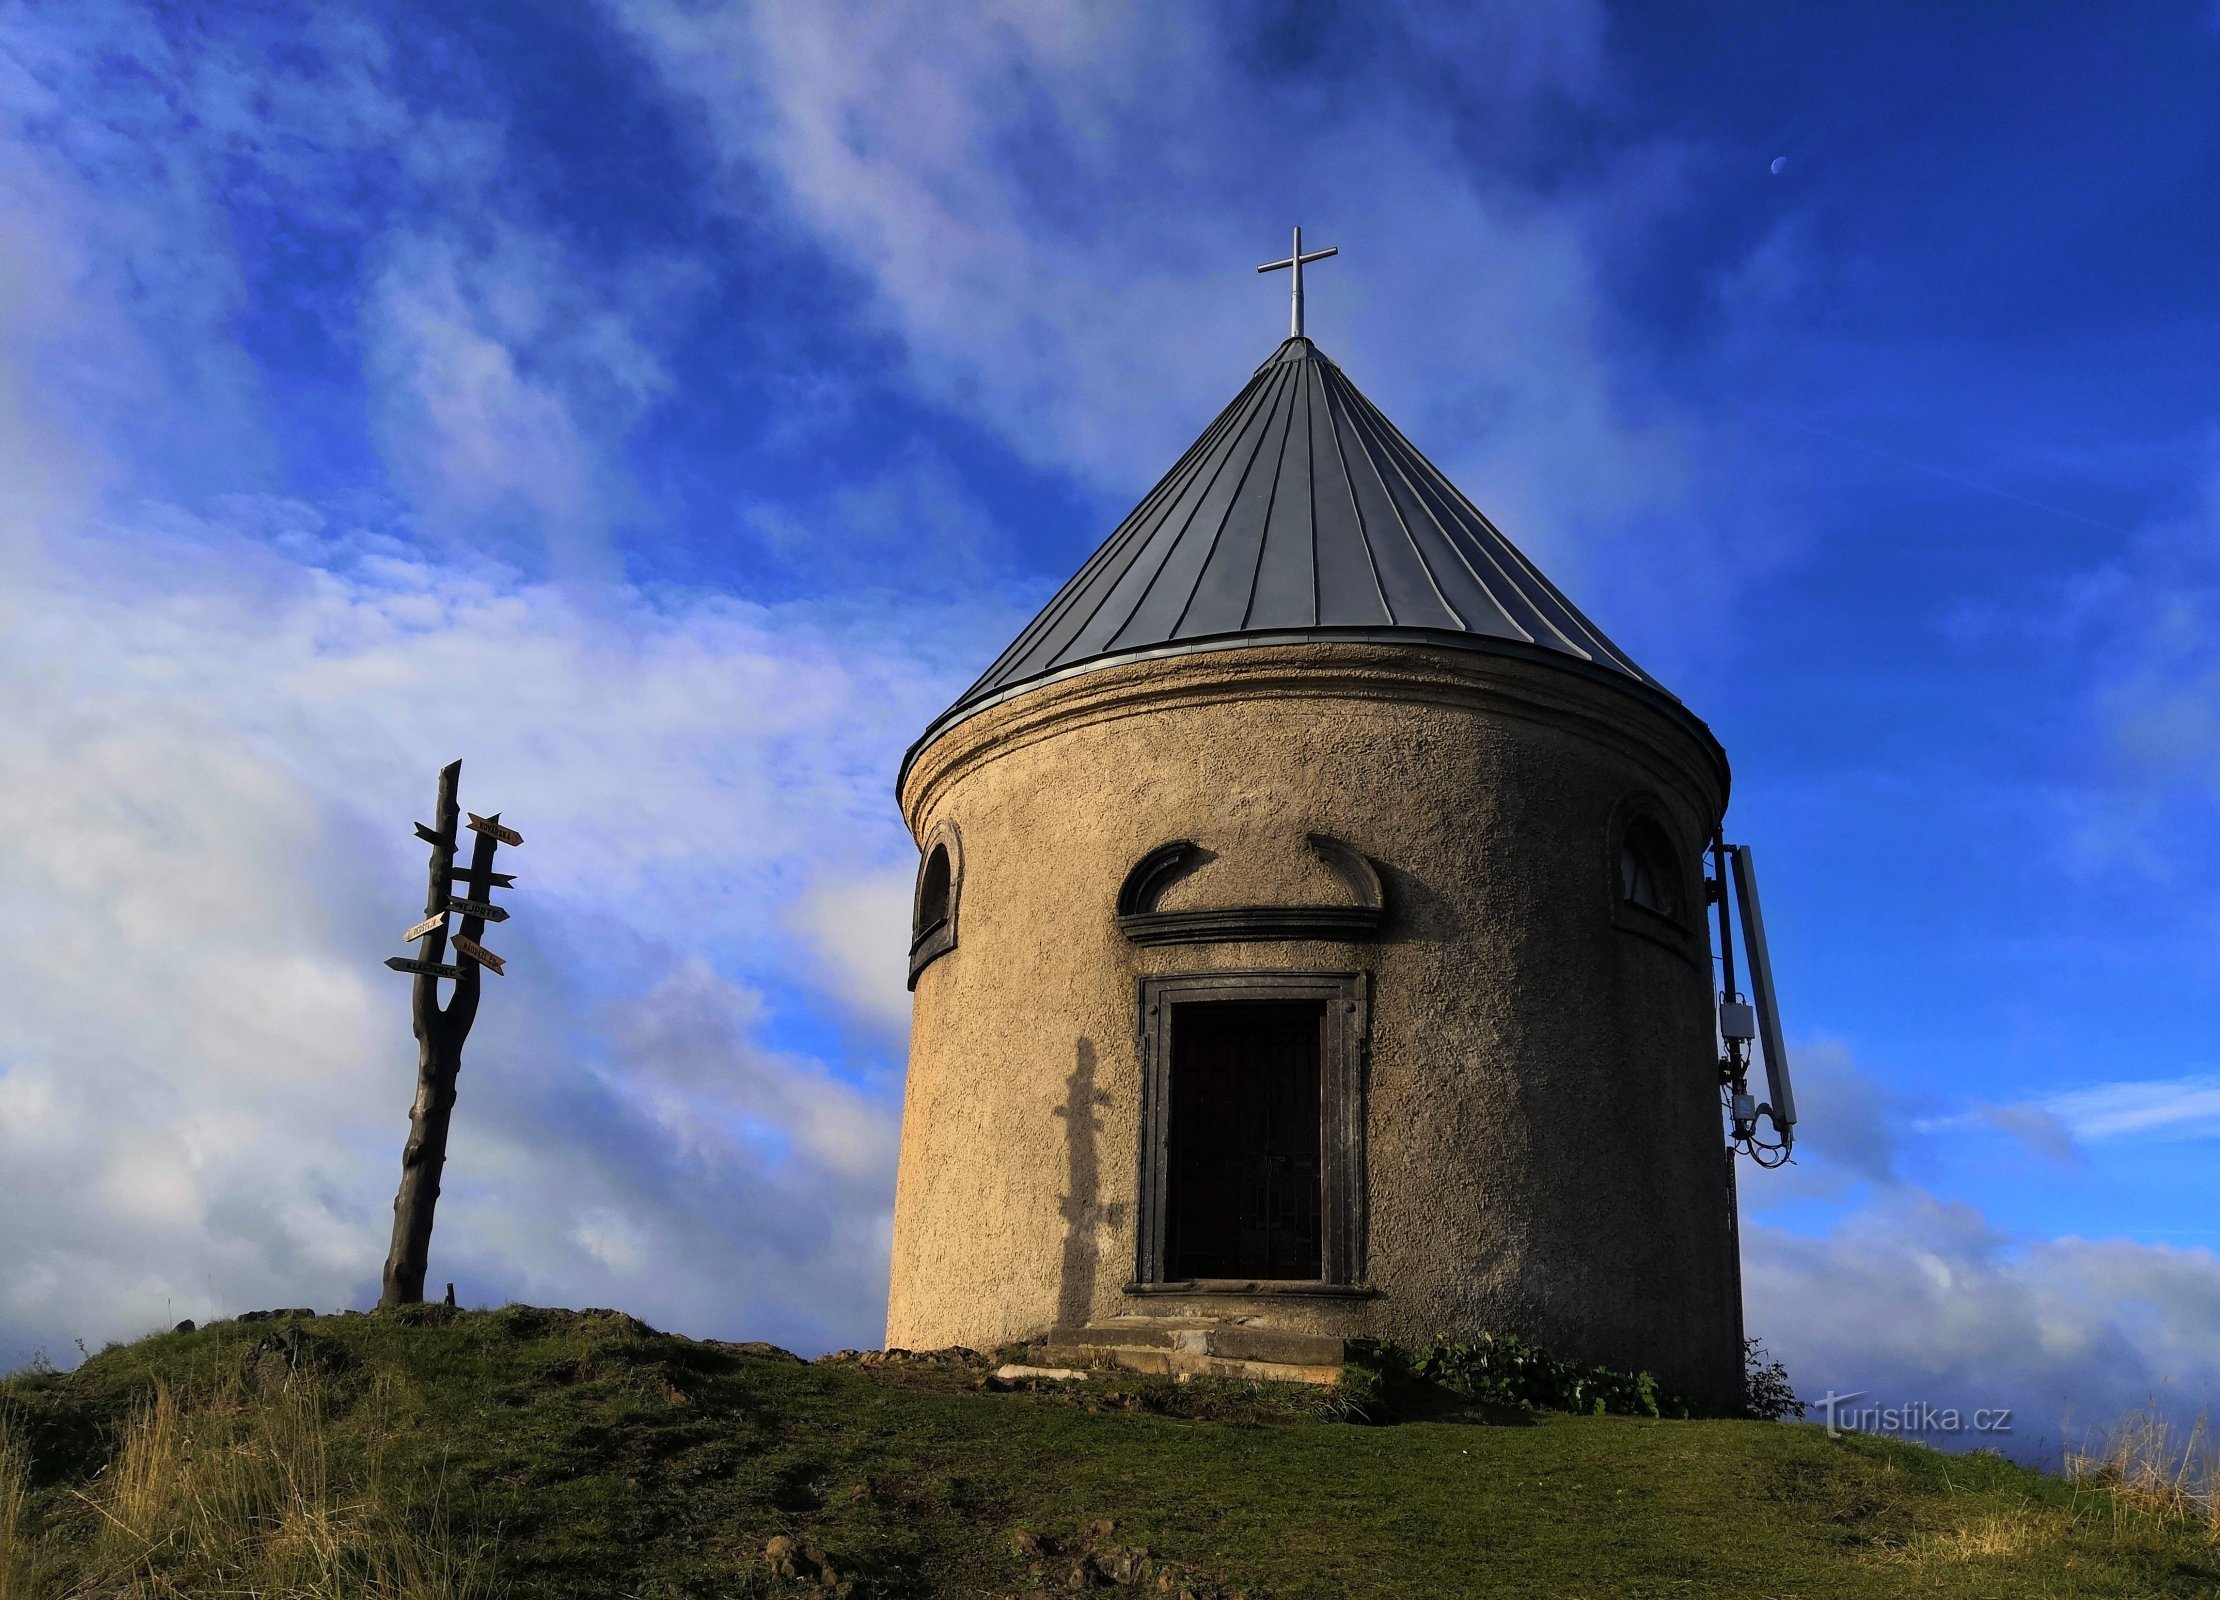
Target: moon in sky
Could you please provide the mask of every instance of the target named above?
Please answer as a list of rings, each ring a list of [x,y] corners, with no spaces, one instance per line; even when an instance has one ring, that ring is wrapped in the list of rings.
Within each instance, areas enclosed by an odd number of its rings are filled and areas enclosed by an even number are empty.
[[[1779,175],[1784,171],[1787,164],[1787,159],[1784,155],[1773,159],[1770,165],[1770,170],[1773,175]]]

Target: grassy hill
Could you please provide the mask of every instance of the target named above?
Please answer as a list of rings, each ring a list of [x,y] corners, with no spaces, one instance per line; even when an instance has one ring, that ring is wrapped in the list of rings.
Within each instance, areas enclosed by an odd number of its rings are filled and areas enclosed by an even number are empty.
[[[0,1383],[0,1600],[100,1595],[641,1597],[1020,1595],[1076,1588],[1204,1597],[1570,1596],[2211,1596],[2220,1592],[2220,1551],[2209,1529],[2004,1464],[1785,1424],[1545,1416],[1528,1421],[1355,1423],[1317,1392],[1132,1378],[1006,1392],[964,1359],[800,1362],[776,1350],[665,1337],[618,1313],[415,1308],[404,1314],[225,1323],[108,1349],[68,1374],[28,1373]]]

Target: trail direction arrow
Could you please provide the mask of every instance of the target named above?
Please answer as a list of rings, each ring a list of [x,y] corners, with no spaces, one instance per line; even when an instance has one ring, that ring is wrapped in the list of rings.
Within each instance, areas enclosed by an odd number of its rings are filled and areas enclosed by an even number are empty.
[[[512,888],[515,882],[513,874],[489,872],[484,875],[485,887],[502,888]],[[450,880],[456,882],[475,882],[476,878],[471,867],[465,865],[453,867],[450,871]]]
[[[457,965],[397,957],[387,957],[384,964],[389,968],[398,972],[457,979],[463,975],[463,969]]]
[[[486,902],[450,895],[447,903],[449,911],[469,917],[476,917],[489,922],[501,922],[507,920],[509,914],[506,909]]]
[[[422,922],[410,928],[403,936],[404,942],[414,942],[429,933],[444,926],[448,913],[444,910],[429,917]]]
[[[454,947],[459,953],[471,957],[492,970],[497,975],[505,975],[505,960],[467,937],[457,934],[452,941]]]
[[[514,846],[519,846],[524,842],[520,833],[499,823],[498,820],[481,817],[476,814],[466,813],[469,828],[478,833],[490,835],[502,842]]]

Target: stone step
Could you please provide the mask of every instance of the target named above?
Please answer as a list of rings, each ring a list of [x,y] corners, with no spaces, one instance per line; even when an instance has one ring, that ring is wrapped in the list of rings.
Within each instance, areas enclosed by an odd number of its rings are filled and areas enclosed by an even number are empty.
[[[1131,1317],[1051,1330],[1043,1359],[1075,1366],[1117,1366],[1140,1372],[1174,1376],[1197,1375],[1330,1385],[1338,1381],[1347,1356],[1346,1342],[1339,1337],[1203,1319]]]

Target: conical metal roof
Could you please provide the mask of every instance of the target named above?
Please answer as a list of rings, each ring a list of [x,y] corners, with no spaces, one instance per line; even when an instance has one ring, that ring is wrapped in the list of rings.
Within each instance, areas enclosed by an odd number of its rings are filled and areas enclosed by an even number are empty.
[[[1288,338],[1154,489],[988,669],[912,746],[903,768],[942,732],[980,709],[1051,680],[1134,658],[1271,643],[1375,639],[1426,643],[1544,660],[1617,681],[1697,721],[1606,637],[1305,337]]]

